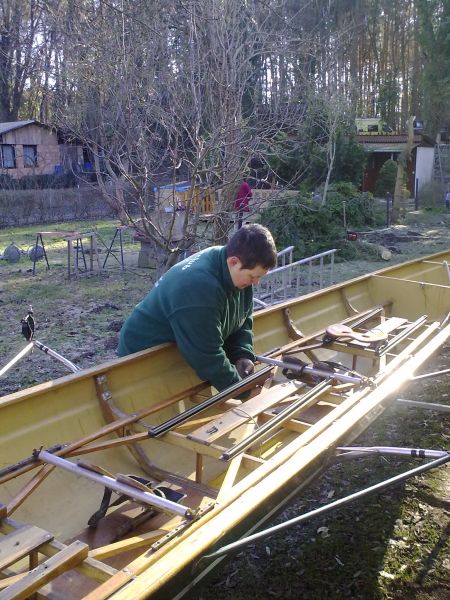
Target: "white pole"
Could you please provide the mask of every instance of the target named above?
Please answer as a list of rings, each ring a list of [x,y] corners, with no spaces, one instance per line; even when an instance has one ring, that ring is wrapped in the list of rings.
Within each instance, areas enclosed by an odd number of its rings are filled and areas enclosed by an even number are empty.
[[[151,493],[142,491],[132,486],[122,483],[111,477],[104,475],[85,469],[78,465],[46,451],[40,451],[35,454],[36,458],[45,462],[61,468],[100,484],[118,493],[123,494],[134,500],[154,507],[166,512],[177,514],[186,518],[193,518],[194,512],[189,508]]]
[[[0,371],[0,377],[5,373],[24,356],[30,352],[33,348],[34,346],[33,342],[30,342],[29,344],[6,365]]]

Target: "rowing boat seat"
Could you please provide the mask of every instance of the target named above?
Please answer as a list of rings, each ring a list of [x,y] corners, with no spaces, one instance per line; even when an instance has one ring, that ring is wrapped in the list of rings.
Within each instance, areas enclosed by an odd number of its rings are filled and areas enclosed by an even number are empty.
[[[163,485],[155,485],[155,482],[136,475],[123,475],[119,474],[114,478],[119,482],[124,483],[142,491],[150,492],[160,497],[165,498],[174,502],[178,502],[184,498],[184,494]],[[122,494],[115,500],[111,503],[111,498],[113,490],[105,487],[103,496],[98,510],[89,518],[88,523],[89,527],[93,529],[97,528],[100,520],[104,518],[111,507],[119,506],[127,502],[137,504],[129,495]],[[136,517],[140,524],[158,513],[156,509],[148,506],[142,507],[139,505],[138,515]],[[82,466],[109,476],[112,476],[103,469],[94,465],[88,465],[83,462]],[[128,527],[126,533],[135,527],[136,523],[130,523],[130,527]],[[116,537],[121,537],[122,533]]]
[[[369,343],[378,343],[386,340],[388,336],[386,332],[381,329],[377,328],[372,329],[366,332],[357,332],[345,324],[339,323],[327,327],[325,335],[323,339],[323,343],[329,343],[338,339],[342,341],[347,340],[352,340]]]
[[[160,485],[152,487],[153,482],[136,475],[117,475],[116,480],[122,482],[135,487],[145,492],[150,492],[162,498],[166,498],[175,502],[179,502],[185,495],[164,486]],[[88,523],[89,527],[96,528],[100,520],[104,518],[109,509],[115,506],[119,506],[125,502],[130,502],[131,498],[122,493],[117,499],[111,502],[112,490],[109,488],[105,488],[99,509],[89,518]],[[159,512],[155,509],[146,507],[141,512],[145,512],[149,518]]]

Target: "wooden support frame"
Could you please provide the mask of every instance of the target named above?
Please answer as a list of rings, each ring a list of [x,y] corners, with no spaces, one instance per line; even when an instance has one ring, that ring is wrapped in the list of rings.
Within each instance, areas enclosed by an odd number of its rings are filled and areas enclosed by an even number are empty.
[[[176,402],[190,397],[190,393],[195,394],[204,389],[206,384],[202,383],[194,387],[179,393],[164,401],[162,401],[147,408],[143,409],[132,415],[127,415],[117,419],[113,420],[103,427],[96,431],[74,442],[68,444],[64,446],[59,450],[55,452],[55,456],[62,457],[72,455],[78,450],[84,446],[105,436],[116,432],[138,421],[151,414],[153,414],[170,406]],[[6,516],[10,516],[45,478],[55,468],[50,465],[43,466],[41,471],[26,484],[7,505]],[[32,459],[16,470],[12,470],[7,474],[0,478],[0,485],[7,481],[32,470],[42,465],[42,461]]]
[[[100,547],[94,549],[89,551],[89,557],[93,559],[100,560],[121,554],[125,552],[150,545],[164,536],[170,531],[163,528],[128,538]]]
[[[75,541],[57,554],[39,565],[9,587],[1,592],[1,600],[25,600],[33,593],[59,575],[71,569],[88,557],[89,546],[81,541]]]
[[[88,558],[74,568],[82,574],[100,583],[104,582],[117,573],[117,569],[114,568],[93,558]],[[53,557],[67,546],[55,539],[53,539],[39,547],[39,553],[47,557]],[[0,522],[0,531],[5,534],[16,531],[24,525],[11,518],[6,518]]]
[[[5,535],[0,538],[0,572],[28,555],[32,554],[41,546],[49,541],[53,540],[53,536],[49,533],[37,527],[26,525]]]

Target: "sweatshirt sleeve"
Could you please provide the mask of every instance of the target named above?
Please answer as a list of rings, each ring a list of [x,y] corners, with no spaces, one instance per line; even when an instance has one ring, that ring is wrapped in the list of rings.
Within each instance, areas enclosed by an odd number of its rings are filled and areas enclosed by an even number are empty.
[[[236,331],[225,340],[224,347],[226,354],[232,363],[234,363],[240,358],[248,358],[253,361],[255,361],[255,356],[253,350],[253,321],[252,314],[249,314],[241,328]]]
[[[230,361],[225,351],[224,342],[219,325],[219,309],[211,307],[207,310],[203,307],[191,307],[187,310],[180,309],[171,314],[170,320],[171,326],[175,336],[177,346],[184,358],[202,380],[209,380],[214,387],[220,391],[237,382],[241,379],[234,366]]]

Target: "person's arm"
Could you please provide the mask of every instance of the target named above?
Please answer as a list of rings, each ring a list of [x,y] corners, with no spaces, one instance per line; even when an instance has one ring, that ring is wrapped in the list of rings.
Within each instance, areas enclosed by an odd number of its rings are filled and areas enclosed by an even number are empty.
[[[220,328],[220,317],[218,309],[213,307],[191,307],[187,309],[180,309],[171,315],[170,320],[171,326],[174,333],[177,346],[184,358],[195,371],[200,379],[210,381],[213,386],[220,391],[241,380],[236,369],[225,352],[224,343]]]
[[[224,348],[227,356],[233,364],[240,358],[248,358],[254,362],[255,361],[255,357],[253,349],[253,321],[252,314],[249,314],[241,327],[227,338],[224,343]]]

